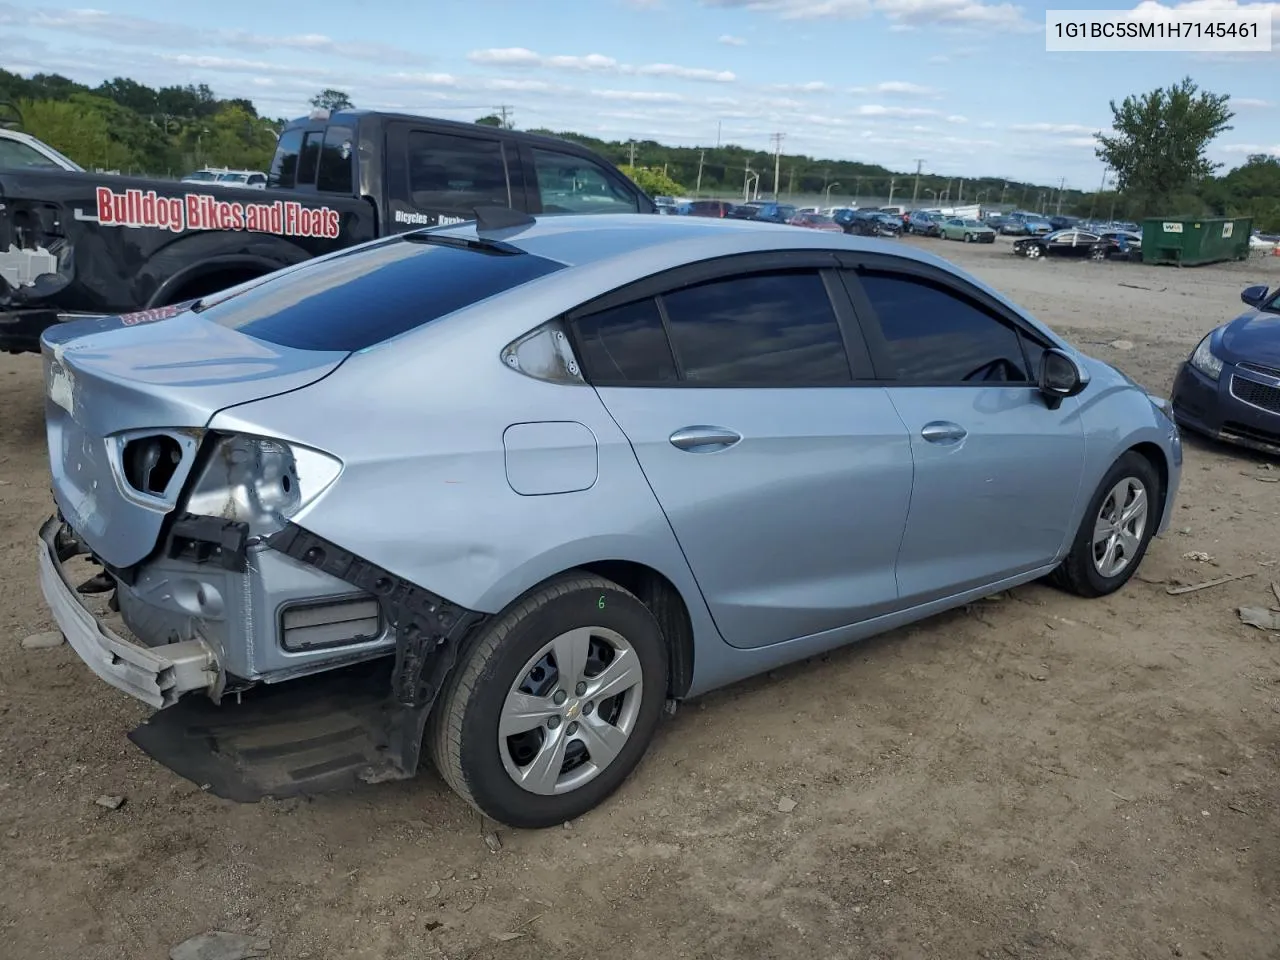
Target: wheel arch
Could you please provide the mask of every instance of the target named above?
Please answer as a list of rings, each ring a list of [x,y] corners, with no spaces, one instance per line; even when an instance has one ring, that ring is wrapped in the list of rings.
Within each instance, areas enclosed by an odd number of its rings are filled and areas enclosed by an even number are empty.
[[[147,303],[147,308],[165,306],[208,294],[268,274],[287,265],[258,255],[233,254],[210,258],[191,265],[177,272],[160,285]]]
[[[1125,453],[1132,452],[1136,453],[1148,461],[1156,472],[1160,485],[1160,491],[1159,508],[1156,514],[1158,527],[1165,514],[1168,501],[1171,468],[1164,450],[1157,444],[1148,440],[1142,440],[1128,447]]]

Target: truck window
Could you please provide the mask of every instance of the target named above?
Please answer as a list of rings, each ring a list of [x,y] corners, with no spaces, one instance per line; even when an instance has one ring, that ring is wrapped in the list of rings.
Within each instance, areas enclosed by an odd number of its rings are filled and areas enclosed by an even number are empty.
[[[299,159],[296,185],[301,186],[315,185],[320,152],[324,135],[323,131],[308,131],[304,138]]]
[[[451,215],[473,216],[472,207],[483,204],[512,205],[502,144],[496,140],[411,131],[408,138],[409,191],[412,204],[418,208]]]
[[[321,191],[339,193],[350,195],[354,192],[352,162],[354,135],[350,126],[332,125],[327,128],[320,154],[317,182],[317,189]]]
[[[268,176],[268,187],[290,188],[294,186],[303,133],[295,129],[284,132],[280,137]]]
[[[532,154],[543,210],[547,213],[606,213],[639,212],[638,198],[604,170],[598,163],[584,158],[535,148]]]

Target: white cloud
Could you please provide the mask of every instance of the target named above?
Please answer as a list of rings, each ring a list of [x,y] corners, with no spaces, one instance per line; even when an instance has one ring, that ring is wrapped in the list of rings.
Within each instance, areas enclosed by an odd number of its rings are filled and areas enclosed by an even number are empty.
[[[1255,98],[1231,97],[1229,104],[1232,107],[1250,109],[1265,109],[1274,106],[1273,102],[1262,99]]]
[[[1033,123],[1010,124],[1009,131],[1025,133],[1041,133],[1063,135],[1075,134],[1090,135],[1096,132],[1098,128],[1079,124],[1063,123],[1050,123],[1041,122]]]
[[[0,3],[0,29],[24,28],[85,36],[98,40],[106,39],[115,44],[155,49],[159,47],[226,48],[242,53],[246,48],[261,51],[291,50],[315,53],[324,57],[384,63],[420,63],[431,59],[421,53],[386,44],[333,39],[323,34],[266,35],[240,29],[195,28],[188,25],[129,16],[93,9],[55,9],[5,3]]]
[[[850,92],[859,94],[866,93],[900,97],[936,97],[939,93],[938,89],[914,83],[894,80],[882,82],[869,87],[857,87],[851,88]]]
[[[1094,147],[1098,146],[1098,141],[1093,137],[1069,137],[1061,141],[1064,145],[1074,147]]]
[[[726,83],[736,82],[737,76],[730,71],[688,67],[665,63],[634,65],[624,64],[611,57],[600,54],[544,56],[525,47],[510,48],[491,48],[472,51],[466,57],[473,63],[490,66],[522,68],[540,68],[586,72],[610,72],[630,75],[668,77],[687,80]]]
[[[1260,154],[1280,157],[1280,143],[1268,146],[1256,144],[1224,144],[1214,148],[1223,153],[1245,155],[1255,155]]]
[[[741,37],[727,34],[719,36],[717,43],[728,46],[741,47],[747,45],[747,40]]]
[[[814,93],[827,92],[832,89],[830,85],[821,81],[811,81],[802,83],[787,83],[770,85],[767,89],[775,90],[780,92],[803,93]]]
[[[679,94],[666,92],[646,91],[612,90],[590,90],[590,95],[606,99],[653,103],[675,103],[682,102],[686,99]]]
[[[947,122],[954,124],[963,124],[968,123],[968,118],[962,115],[949,115],[945,118]]]
[[[912,108],[878,105],[862,105],[855,108],[856,115],[867,117],[878,117],[902,119],[939,116],[938,111],[924,108]]]
[[[705,6],[738,8],[775,14],[786,20],[860,19],[879,14],[899,27],[936,26],[965,27],[1022,32],[1043,30],[1042,23],[1028,21],[1023,15],[1021,8],[1009,2],[990,3],[979,0],[701,0]]]
[[[400,72],[392,75],[397,79],[416,85],[454,87],[458,86],[458,79],[452,75],[441,73],[426,73],[418,72],[410,73]]]

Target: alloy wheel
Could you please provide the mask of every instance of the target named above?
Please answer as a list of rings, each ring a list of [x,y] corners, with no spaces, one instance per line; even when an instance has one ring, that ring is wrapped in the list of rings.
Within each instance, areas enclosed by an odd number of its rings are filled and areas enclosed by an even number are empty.
[[[580,627],[561,634],[543,646],[519,671],[502,707],[498,730],[498,747],[504,768],[518,786],[537,795],[559,795],[578,789],[598,776],[620,753],[633,732],[640,712],[644,676],[638,654],[620,633],[601,627]]]
[[[1132,476],[1119,480],[1103,500],[1096,518],[1092,544],[1092,553],[1095,569],[1102,577],[1110,579],[1124,571],[1138,554],[1147,522],[1149,498],[1146,487],[1138,478]]]

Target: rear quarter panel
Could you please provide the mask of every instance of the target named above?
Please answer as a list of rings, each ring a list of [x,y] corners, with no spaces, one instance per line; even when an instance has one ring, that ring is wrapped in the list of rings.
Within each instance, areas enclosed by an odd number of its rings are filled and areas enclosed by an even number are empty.
[[[299,525],[473,611],[495,613],[531,587],[560,572],[590,562],[619,559],[646,564],[670,580],[685,599],[699,640],[718,637],[685,559],[625,437],[590,386],[541,382],[503,366],[499,356],[509,337],[469,326],[465,310],[413,337],[354,356],[326,379],[304,390],[223,410],[209,426],[275,436],[324,449],[344,461],[343,473],[323,497],[295,518]],[[526,423],[581,424],[586,430],[549,430],[547,437],[578,435],[595,445],[596,477],[588,489],[538,495],[519,495],[510,482],[503,438],[509,426]],[[584,450],[547,450],[547,456],[567,455],[582,464]]]

